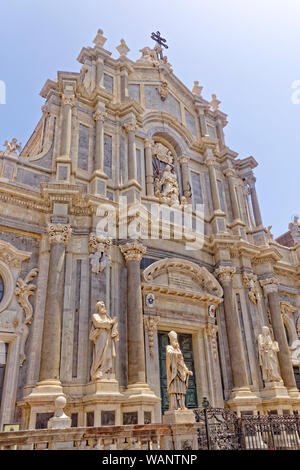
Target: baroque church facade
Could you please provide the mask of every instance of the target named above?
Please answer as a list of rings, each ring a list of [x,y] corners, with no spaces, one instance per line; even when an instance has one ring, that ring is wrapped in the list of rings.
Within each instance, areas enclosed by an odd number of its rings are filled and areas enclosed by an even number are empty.
[[[169,331],[176,331],[185,363],[191,372],[186,399],[187,408],[198,408],[206,398],[213,407],[226,407],[240,414],[298,413],[300,409],[299,375],[300,357],[300,225],[296,217],[286,235],[274,240],[269,228],[263,227],[253,171],[258,164],[253,157],[241,158],[225,144],[224,131],[228,117],[219,109],[220,101],[213,95],[211,101],[204,100],[198,81],[190,91],[175,75],[160,46],[142,48],[141,57],[135,62],[128,57],[129,48],[123,39],[117,48],[119,56],[116,60],[104,46],[106,39],[99,29],[92,47],[84,47],[79,55],[80,73],[58,72],[56,79],[46,81],[40,95],[45,99],[41,119],[23,149],[16,139],[6,142],[0,156],[0,430],[7,424],[19,424],[21,429],[43,429],[53,414],[55,398],[63,394],[67,401],[65,411],[74,427],[128,424],[158,423],[169,406],[166,373],[166,349]],[[103,347],[97,344],[97,311],[115,332]],[[101,356],[109,350],[111,358],[100,373]]]

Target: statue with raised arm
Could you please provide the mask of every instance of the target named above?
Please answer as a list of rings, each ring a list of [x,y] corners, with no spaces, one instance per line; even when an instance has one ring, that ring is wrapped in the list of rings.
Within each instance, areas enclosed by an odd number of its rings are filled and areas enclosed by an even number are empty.
[[[279,365],[277,357],[277,353],[279,350],[278,343],[272,340],[269,328],[270,327],[264,326],[262,328],[262,334],[259,334],[258,339],[259,361],[262,370],[263,378],[264,382],[277,382],[282,380],[279,370]]]
[[[91,368],[91,380],[98,380],[110,378],[114,372],[115,364],[114,364],[116,355],[115,344],[119,339],[116,317],[112,318],[107,314],[104,302],[100,301],[96,304],[97,312],[92,315],[92,325],[89,338],[94,344],[93,353],[93,360]]]
[[[185,401],[185,397],[188,387],[189,376],[193,374],[187,367],[184,361],[183,356],[178,344],[177,334],[175,331],[171,331],[168,335],[171,343],[166,348],[166,358],[167,380],[167,389],[169,397],[169,410],[186,410]]]

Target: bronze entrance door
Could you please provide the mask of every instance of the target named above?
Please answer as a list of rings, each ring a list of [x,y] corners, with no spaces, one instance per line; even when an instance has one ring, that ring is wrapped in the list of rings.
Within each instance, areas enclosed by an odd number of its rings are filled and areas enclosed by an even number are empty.
[[[198,408],[196,385],[194,366],[192,342],[192,335],[179,333],[178,336],[179,345],[183,355],[187,367],[193,372],[193,376],[190,376],[189,380],[189,384],[186,396],[186,404],[187,408]],[[168,332],[159,331],[158,334],[159,356],[160,374],[160,380],[162,413],[169,409],[169,399],[167,391],[166,362],[166,347],[169,343]]]

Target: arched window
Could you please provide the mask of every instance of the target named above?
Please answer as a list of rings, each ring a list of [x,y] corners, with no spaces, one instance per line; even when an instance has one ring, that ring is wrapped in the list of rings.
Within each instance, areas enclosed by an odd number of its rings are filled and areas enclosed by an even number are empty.
[[[2,278],[0,275],[0,303],[3,298],[4,294],[4,283]]]

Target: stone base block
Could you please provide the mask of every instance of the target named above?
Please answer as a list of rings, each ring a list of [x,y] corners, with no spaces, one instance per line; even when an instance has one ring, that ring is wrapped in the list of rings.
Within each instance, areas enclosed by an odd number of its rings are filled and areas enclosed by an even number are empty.
[[[88,395],[91,394],[115,394],[120,395],[119,386],[118,381],[115,379],[101,379],[103,380],[99,380],[92,382],[90,382],[86,387],[86,392]]]
[[[262,403],[262,399],[254,394],[250,389],[250,388],[245,386],[240,388],[232,389],[229,400],[226,403],[230,410],[237,412],[247,410],[255,410],[257,406]]]
[[[174,410],[166,411],[163,416],[163,423],[166,424],[181,424],[194,423],[195,421],[195,416],[192,410],[191,410],[185,409],[187,410]]]
[[[286,399],[290,397],[287,390],[282,381],[278,382],[266,382],[265,384],[265,388],[261,391],[261,395],[263,399],[267,399],[278,398]]]
[[[48,399],[52,399],[59,395],[63,395],[63,388],[61,382],[58,380],[44,380],[46,381],[37,382],[36,387],[33,388],[30,394],[26,397],[26,401],[35,401],[37,398],[41,397],[47,397]]]
[[[67,416],[65,414],[65,417],[54,417],[49,419],[48,424],[48,429],[61,429],[70,428],[72,420]]]

